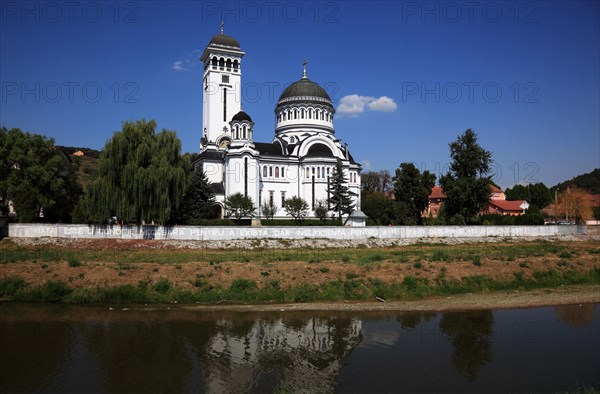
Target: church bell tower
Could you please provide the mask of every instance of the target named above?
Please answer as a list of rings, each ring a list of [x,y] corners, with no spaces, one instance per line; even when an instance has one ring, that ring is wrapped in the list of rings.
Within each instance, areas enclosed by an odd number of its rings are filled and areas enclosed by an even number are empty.
[[[222,21],[220,34],[214,35],[200,58],[204,68],[203,81],[203,112],[201,150],[222,148],[233,139],[232,131],[229,123],[232,119],[241,109],[241,60],[245,53],[241,50],[239,42],[232,37],[224,34],[224,25]]]

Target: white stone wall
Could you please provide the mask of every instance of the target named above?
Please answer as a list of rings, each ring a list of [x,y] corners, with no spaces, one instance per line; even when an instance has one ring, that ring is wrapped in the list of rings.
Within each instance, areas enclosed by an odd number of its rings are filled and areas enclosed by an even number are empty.
[[[349,227],[216,227],[181,226],[170,227],[160,226],[110,226],[47,224],[9,224],[9,237],[22,238],[48,237],[69,238],[151,239],[168,240],[221,240],[270,238],[281,239],[319,239],[357,240],[370,238],[387,239],[447,238],[512,237],[546,237],[581,234],[585,234],[587,230],[586,226],[557,226],[553,225],[545,226],[427,226]]]

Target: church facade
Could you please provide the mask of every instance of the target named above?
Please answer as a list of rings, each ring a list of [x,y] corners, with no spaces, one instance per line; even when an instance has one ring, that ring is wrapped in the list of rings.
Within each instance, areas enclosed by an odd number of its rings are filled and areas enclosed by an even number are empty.
[[[199,59],[203,64],[203,123],[199,157],[195,165],[201,165],[211,183],[218,204],[223,207],[224,198],[238,192],[251,198],[256,208],[256,214],[261,218],[261,205],[270,202],[278,208],[275,218],[288,218],[282,207],[286,198],[298,196],[307,202],[310,210],[309,217],[315,217],[314,210],[319,201],[327,201],[330,180],[337,162],[341,160],[347,185],[352,193],[356,211],[360,211],[361,166],[353,159],[346,144],[336,137],[333,122],[335,111],[331,98],[325,90],[307,77],[305,61],[302,78],[286,87],[279,97],[275,109],[275,127],[273,139],[269,142],[254,142],[255,125],[250,115],[242,110],[242,59],[244,54],[237,40],[223,33],[221,28],[221,34],[214,35]]]

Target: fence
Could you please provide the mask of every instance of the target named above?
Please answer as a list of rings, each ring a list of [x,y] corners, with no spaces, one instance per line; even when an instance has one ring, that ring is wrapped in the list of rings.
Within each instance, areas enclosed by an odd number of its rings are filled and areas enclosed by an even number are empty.
[[[8,236],[18,238],[53,237],[62,238],[107,239],[145,239],[168,240],[195,240],[212,241],[241,239],[319,239],[357,240],[373,238],[378,239],[455,238],[506,237],[547,237],[586,234],[587,227],[574,225],[520,226],[406,226],[340,227],[210,227],[188,226],[146,226],[94,225],[38,224],[9,224]]]

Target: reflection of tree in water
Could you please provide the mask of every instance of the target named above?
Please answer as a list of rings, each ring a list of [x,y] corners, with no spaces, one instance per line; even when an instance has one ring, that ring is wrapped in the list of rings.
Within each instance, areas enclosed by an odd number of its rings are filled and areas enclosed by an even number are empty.
[[[422,321],[429,322],[433,317],[434,319],[437,313],[429,313],[412,312],[408,313],[402,313],[397,315],[396,319],[400,324],[403,329],[413,329],[417,327]]]
[[[85,325],[82,330],[90,352],[97,365],[102,371],[102,379],[108,392],[182,392],[184,383],[188,380],[192,367],[192,361],[185,345],[203,348],[214,334],[214,323],[204,322],[200,325],[187,321],[152,321],[135,320],[104,325],[100,324]]]
[[[0,333],[0,392],[33,391],[47,391],[52,380],[67,363],[71,362],[69,346],[72,340],[73,331],[69,325],[60,322],[36,321],[29,321],[17,325],[2,323]]]
[[[559,321],[564,322],[570,324],[574,326],[581,327],[590,325],[593,321],[594,312],[596,304],[581,304],[577,305],[570,305],[556,306],[555,308],[556,316]]]
[[[440,323],[440,328],[448,337],[453,346],[452,363],[455,368],[465,377],[467,381],[472,382],[476,380],[479,368],[492,360],[491,339],[493,332],[493,315],[491,311],[474,311],[476,312],[444,313]]]

